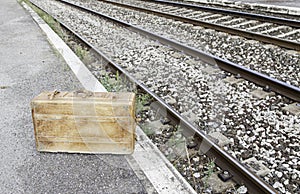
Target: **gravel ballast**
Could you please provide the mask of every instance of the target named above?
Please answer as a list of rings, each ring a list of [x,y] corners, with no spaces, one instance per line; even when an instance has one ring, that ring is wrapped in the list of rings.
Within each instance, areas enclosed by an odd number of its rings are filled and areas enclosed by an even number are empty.
[[[77,5],[78,4],[91,8],[100,12],[146,29],[166,37],[173,39],[190,46],[210,53],[222,58],[227,59],[233,62],[262,73],[295,86],[300,86],[300,54],[296,52],[287,52],[287,50],[279,47],[263,44],[257,41],[253,41],[240,37],[230,35],[226,33],[216,31],[173,20],[149,14],[115,6],[105,3],[97,1],[92,3],[86,0],[76,1]],[[271,25],[259,30],[266,30],[272,28]]]

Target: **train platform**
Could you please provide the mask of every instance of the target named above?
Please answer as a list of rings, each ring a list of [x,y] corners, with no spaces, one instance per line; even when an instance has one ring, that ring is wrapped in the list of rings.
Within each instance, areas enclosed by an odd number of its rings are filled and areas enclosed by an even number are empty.
[[[137,142],[134,154],[130,155],[72,154],[62,153],[41,153],[36,150],[33,125],[31,115],[30,102],[33,97],[44,91],[51,91],[55,90],[66,91],[78,90],[83,88],[95,91],[104,91],[103,87],[91,74],[75,55],[41,19],[34,13],[24,9],[18,1],[5,0],[0,3],[0,57],[1,61],[0,80],[0,99],[1,105],[0,120],[0,193],[127,193],[191,193],[195,192],[190,187],[147,138],[137,127]]]

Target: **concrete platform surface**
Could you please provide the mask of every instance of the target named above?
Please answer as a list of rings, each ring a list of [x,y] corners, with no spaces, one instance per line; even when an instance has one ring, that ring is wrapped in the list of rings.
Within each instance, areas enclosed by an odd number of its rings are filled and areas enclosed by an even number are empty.
[[[30,100],[41,92],[47,90],[74,90],[81,89],[82,86],[67,65],[62,59],[59,54],[55,52],[49,44],[39,28],[33,21],[29,14],[14,0],[2,0],[0,10],[0,108],[1,106],[0,116],[0,193],[121,193],[146,193],[146,190],[141,182],[129,165],[124,156],[76,154],[62,154],[40,153],[36,151],[34,137],[30,105]]]

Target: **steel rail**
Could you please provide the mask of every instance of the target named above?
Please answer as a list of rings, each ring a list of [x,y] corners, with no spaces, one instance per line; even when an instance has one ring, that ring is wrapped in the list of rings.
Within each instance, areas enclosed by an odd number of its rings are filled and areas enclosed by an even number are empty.
[[[159,97],[154,93],[147,88],[144,84],[137,80],[128,73],[117,64],[111,60],[103,53],[73,30],[64,23],[60,22],[61,25],[71,32],[78,38],[93,50],[100,55],[107,65],[111,65],[111,66],[119,71],[123,74],[130,80],[139,86],[143,90],[148,93],[161,105],[166,108],[168,116],[170,116],[172,120],[177,120],[185,130],[189,131],[190,134],[196,133],[197,137],[200,139],[201,143],[207,150],[204,150],[206,155],[210,157],[215,159],[216,164],[222,168],[222,169],[227,170],[233,175],[233,179],[238,183],[246,185],[250,193],[277,193],[276,191],[258,177],[252,173],[241,164],[220,148],[218,146],[205,136],[205,134],[196,128],[190,123],[186,120],[177,112],[173,108],[167,104]],[[39,8],[42,10],[50,15],[45,9]],[[64,1],[58,0],[68,4],[73,6],[73,4],[70,4]],[[32,2],[36,7],[40,7],[33,2]],[[59,21],[56,17],[53,18]],[[87,11],[89,10],[83,9]]]
[[[235,11],[233,10],[228,10],[220,8],[216,8],[203,6],[190,4],[186,3],[177,2],[164,0],[141,0],[143,1],[154,2],[162,4],[172,5],[173,6],[191,8],[193,9],[207,11],[215,13],[220,13],[224,14],[237,16],[246,18],[251,19],[255,19],[261,21],[279,24],[282,25],[287,25],[293,27],[300,28],[300,21],[298,20],[294,20],[290,19],[264,15],[246,12]]]
[[[229,27],[224,25],[211,23],[195,19],[185,17],[176,15],[176,14],[167,13],[155,10],[140,7],[122,3],[113,1],[105,0],[99,0],[101,1],[119,6],[123,7],[137,10],[157,15],[168,18],[173,19],[192,24],[205,27],[214,29],[220,31],[236,35],[251,39],[254,39],[263,42],[277,45],[285,48],[297,50],[300,50],[300,43],[293,41],[279,38],[250,31]]]
[[[294,86],[268,76],[232,62],[204,52],[180,43],[176,41],[167,38],[156,34],[136,26],[117,19],[104,14],[100,13],[88,8],[73,4],[69,2],[62,0],[57,0],[69,5],[74,6],[80,9],[94,14],[115,22],[123,26],[128,27],[132,31],[147,36],[152,39],[157,40],[164,44],[168,45],[180,51],[184,51],[185,53],[197,58],[199,58],[203,61],[213,65],[218,65],[222,69],[226,71],[237,75],[238,74],[245,79],[263,87],[269,87],[273,91],[296,101],[300,103],[300,88]]]

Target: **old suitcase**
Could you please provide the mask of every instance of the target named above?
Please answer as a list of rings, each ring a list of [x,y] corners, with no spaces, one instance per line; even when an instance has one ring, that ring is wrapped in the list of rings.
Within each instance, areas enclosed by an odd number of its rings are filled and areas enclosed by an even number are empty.
[[[31,103],[32,113],[36,143],[38,151],[53,152],[88,153],[101,153],[124,154],[129,154],[133,152],[135,140],[135,97],[134,93],[103,93],[99,92],[95,93],[85,91],[73,92],[58,92],[46,92],[42,93],[33,99]]]

